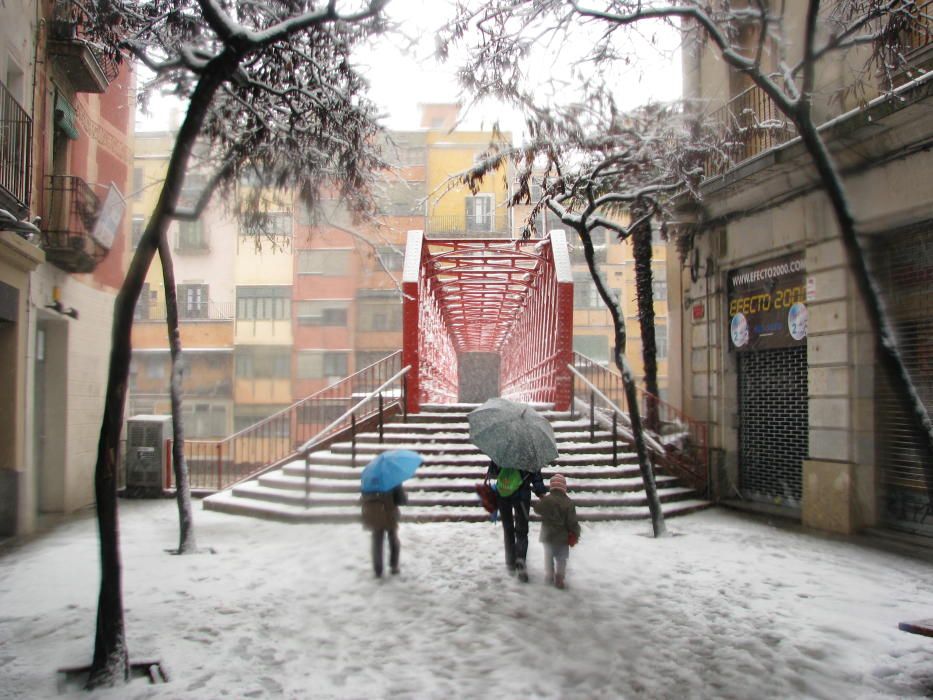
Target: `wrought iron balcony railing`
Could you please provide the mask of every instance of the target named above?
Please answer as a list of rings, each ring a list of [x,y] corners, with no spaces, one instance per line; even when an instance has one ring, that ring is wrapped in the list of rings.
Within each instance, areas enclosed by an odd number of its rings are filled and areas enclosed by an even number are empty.
[[[188,302],[180,298],[178,302],[179,321],[184,322],[211,321],[209,322],[225,321],[232,322],[234,318],[235,307],[234,302],[218,302],[211,300],[196,302]],[[163,301],[151,301],[140,297],[135,313],[135,321],[155,321],[164,322],[166,317],[166,309]]]
[[[47,178],[48,210],[43,218],[43,246],[48,261],[69,272],[91,272],[106,255],[108,251],[90,236],[100,212],[100,200],[87,183],[78,177],[67,175],[52,175]]]
[[[441,215],[429,216],[425,218],[425,231],[427,235],[438,237],[457,238],[509,238],[511,232],[508,211],[498,211],[485,216],[451,215]]]
[[[32,157],[32,120],[4,85],[0,84],[0,208],[6,209],[19,218],[27,215],[30,200]]]
[[[75,90],[79,92],[103,93],[119,73],[119,65],[101,49],[86,39],[81,22],[82,13],[78,4],[72,0],[57,0],[54,5],[52,17],[49,27],[48,53],[56,58],[68,76]]]
[[[739,163],[790,140],[796,133],[794,126],[777,108],[772,99],[756,85],[738,95],[711,115],[711,121],[718,126],[720,153],[706,157],[705,171],[707,178],[719,174]]]

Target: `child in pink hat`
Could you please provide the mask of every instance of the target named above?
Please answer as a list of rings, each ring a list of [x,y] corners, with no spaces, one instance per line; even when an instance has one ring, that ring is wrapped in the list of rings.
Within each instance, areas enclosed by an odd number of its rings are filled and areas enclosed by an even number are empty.
[[[561,474],[554,474],[549,481],[550,490],[549,494],[532,505],[535,511],[541,516],[542,524],[540,539],[543,544],[545,552],[545,570],[547,583],[552,583],[559,589],[565,588],[566,567],[569,556],[569,547],[574,545],[579,539],[581,532],[574,504],[568,495],[566,478]]]

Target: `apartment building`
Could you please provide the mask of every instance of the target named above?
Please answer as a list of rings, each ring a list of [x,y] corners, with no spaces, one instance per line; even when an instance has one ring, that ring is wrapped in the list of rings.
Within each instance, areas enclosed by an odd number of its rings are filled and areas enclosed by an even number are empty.
[[[0,294],[0,506],[0,535],[34,531],[41,514],[70,512],[94,502],[93,482],[109,358],[108,336],[115,293],[121,283],[128,252],[124,195],[129,187],[135,83],[130,66],[113,64],[85,39],[72,4],[66,0],[44,3],[16,0],[0,7]]]
[[[837,233],[833,212],[799,138],[766,95],[723,62],[711,45],[693,45],[684,54],[685,96],[722,122],[735,150],[732,164],[707,171],[701,210],[686,205],[678,217],[694,236],[694,246],[683,263],[676,254],[667,261],[671,296],[685,303],[671,306],[671,386],[682,388],[675,401],[689,414],[708,423],[715,464],[712,481],[716,497],[776,509],[810,526],[847,533],[875,525],[931,535],[931,501],[925,458],[899,401],[877,361],[876,342]],[[928,359],[931,355],[930,252],[933,243],[933,190],[930,186],[933,82],[929,73],[900,74],[896,96],[886,95],[876,73],[862,74],[865,46],[817,65],[814,110],[824,139],[841,171],[857,224],[905,359],[926,406],[933,407]],[[908,37],[906,58],[914,68],[930,69],[930,32]],[[772,4],[791,36],[803,36],[804,4]],[[765,41],[764,66],[777,68],[780,47],[789,66],[799,59],[800,43],[778,47]],[[751,49],[758,45],[753,22],[736,36]],[[847,90],[857,75],[864,76],[857,90]]]

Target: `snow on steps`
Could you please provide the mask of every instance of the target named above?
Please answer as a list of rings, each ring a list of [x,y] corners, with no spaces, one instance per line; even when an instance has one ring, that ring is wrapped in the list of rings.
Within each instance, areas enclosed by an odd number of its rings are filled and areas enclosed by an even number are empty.
[[[307,466],[300,459],[203,500],[206,509],[269,519],[297,522],[359,522],[359,474],[363,466],[384,449],[414,449],[426,457],[415,478],[405,483],[410,503],[401,510],[404,522],[435,522],[444,521],[483,522],[489,520],[475,493],[475,484],[482,481],[489,460],[469,442],[466,414],[476,405],[456,404],[445,406],[426,406],[424,412],[383,426],[384,443],[380,443],[377,431],[358,435],[355,449],[348,443],[339,443],[311,455]],[[558,439],[559,459],[543,471],[544,479],[558,471],[565,474],[581,521],[647,519],[650,515],[635,455],[620,443],[614,467],[611,434],[598,429],[592,436],[586,419],[540,404],[535,407],[551,421]],[[657,475],[657,485],[665,516],[669,517],[694,511],[710,505],[672,476]]]

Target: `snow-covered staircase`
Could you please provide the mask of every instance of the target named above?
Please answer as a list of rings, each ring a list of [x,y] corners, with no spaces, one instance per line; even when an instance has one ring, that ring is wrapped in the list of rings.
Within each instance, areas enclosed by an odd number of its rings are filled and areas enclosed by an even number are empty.
[[[489,518],[476,496],[475,485],[483,480],[489,459],[470,443],[466,416],[475,404],[424,405],[420,414],[409,414],[407,422],[385,423],[383,444],[377,432],[357,434],[355,466],[350,442],[333,444],[330,449],[312,453],[307,468],[304,460],[297,460],[203,500],[205,509],[286,521],[346,522],[360,520],[359,475],[364,465],[385,449],[413,449],[425,457],[415,477],[405,484],[409,504],[401,509],[404,521],[483,521]],[[551,405],[534,405],[551,423],[558,441],[559,459],[543,471],[545,481],[558,470],[567,477],[568,489],[582,521],[646,519],[650,516],[636,457],[629,446],[619,444],[614,467],[612,435],[598,428],[592,436],[587,418],[553,411]],[[658,474],[656,480],[664,514],[669,517],[690,512],[710,505],[674,477]]]

